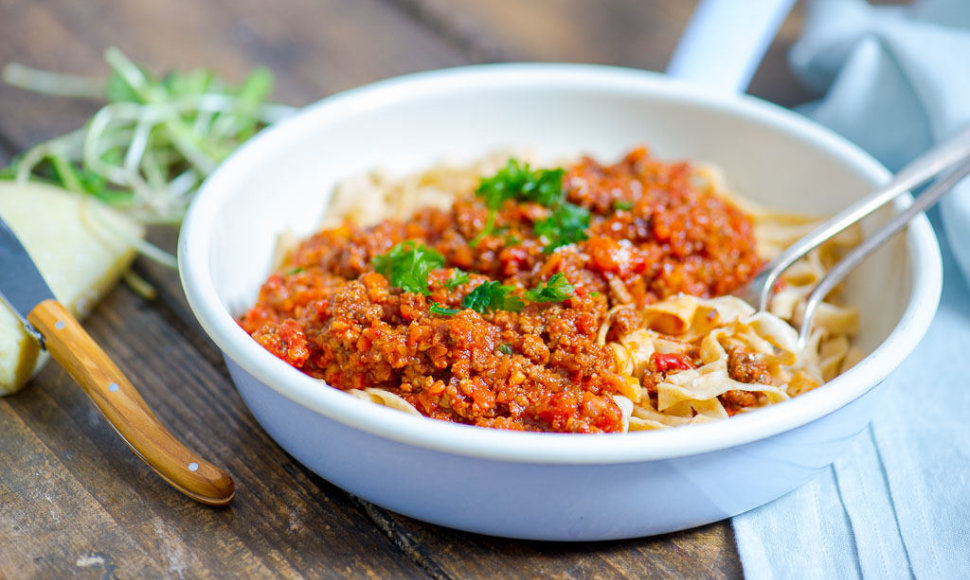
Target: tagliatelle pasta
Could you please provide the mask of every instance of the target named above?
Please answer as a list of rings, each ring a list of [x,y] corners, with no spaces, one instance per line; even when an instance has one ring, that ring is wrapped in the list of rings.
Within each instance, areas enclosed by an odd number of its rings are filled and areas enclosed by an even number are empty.
[[[470,164],[455,164],[441,163],[421,172],[397,177],[392,177],[378,170],[352,176],[337,184],[321,223],[324,228],[339,227],[349,221],[361,226],[373,225],[387,219],[400,219],[413,214],[419,209],[425,207],[448,208],[460,192],[468,192],[474,190],[482,176],[494,173],[511,157],[529,157],[528,153],[508,150],[494,153]]]
[[[488,427],[542,431],[601,432],[656,429],[717,420],[787,400],[822,385],[860,359],[849,340],[858,325],[856,309],[825,302],[818,312],[806,350],[798,349],[796,330],[807,295],[845,249],[857,243],[857,234],[846,234],[809,255],[784,274],[768,312],[758,312],[728,292],[750,278],[762,264],[813,227],[814,219],[766,210],[730,192],[716,168],[656,161],[637,149],[616,165],[605,166],[586,158],[563,169],[533,170],[501,153],[468,167],[442,166],[394,180],[373,172],[344,181],[334,192],[323,231],[286,252],[279,272],[266,281],[258,304],[239,321],[256,340],[285,361],[361,399],[415,414]]]
[[[729,296],[704,299],[684,294],[647,307],[646,326],[623,336],[612,344],[622,371],[637,379],[649,393],[637,398],[630,419],[630,430],[654,429],[729,417],[729,413],[719,398],[732,391],[754,395],[758,404],[744,407],[745,410],[783,401],[820,385],[823,381],[819,367],[799,354],[796,332],[791,326],[770,313],[758,312],[738,298]],[[674,372],[659,372],[649,363],[657,355],[680,355],[691,366]],[[736,379],[739,365],[754,365],[757,360],[756,370],[759,374],[752,383]],[[671,327],[679,331],[671,334]]]

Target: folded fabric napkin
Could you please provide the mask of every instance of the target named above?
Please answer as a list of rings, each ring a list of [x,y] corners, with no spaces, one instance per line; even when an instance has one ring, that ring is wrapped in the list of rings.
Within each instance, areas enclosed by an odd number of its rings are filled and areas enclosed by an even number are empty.
[[[947,195],[930,216],[939,237],[944,257],[944,286],[941,307],[924,341],[888,380],[886,398],[870,426],[836,463],[808,484],[770,504],[734,518],[733,523],[745,575],[750,578],[970,578],[970,290],[970,184],[965,183]],[[803,35],[789,54],[796,75],[825,97],[802,111],[860,145],[894,170],[970,121],[970,0],[918,0],[911,5],[873,7],[861,0],[817,0],[808,5]]]

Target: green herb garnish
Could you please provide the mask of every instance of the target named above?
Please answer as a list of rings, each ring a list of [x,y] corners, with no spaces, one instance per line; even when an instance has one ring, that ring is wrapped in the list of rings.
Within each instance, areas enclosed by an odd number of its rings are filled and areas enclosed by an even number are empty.
[[[546,254],[561,246],[582,241],[588,238],[586,231],[590,222],[590,213],[584,207],[564,202],[553,210],[549,217],[534,223],[534,230],[537,235],[545,239],[547,243],[543,250]]]
[[[525,298],[535,303],[561,302],[573,296],[575,292],[575,287],[569,283],[564,274],[560,272],[553,275],[548,281],[541,283],[536,287],[525,292]]]
[[[478,197],[482,198],[489,212],[484,229],[469,243],[474,246],[484,237],[493,233],[495,229],[495,216],[507,200],[532,201],[547,206],[552,206],[558,203],[562,196],[562,179],[565,172],[562,168],[532,170],[527,163],[523,163],[511,157],[505,167],[501,169],[492,177],[482,178],[475,193]]]
[[[463,298],[462,306],[476,311],[482,314],[497,310],[520,311],[525,305],[523,298],[512,294],[516,287],[509,285],[504,285],[497,281],[488,281],[478,286]],[[564,274],[558,272],[548,280],[525,292],[525,298],[532,302],[538,303],[561,302],[574,295],[576,288],[569,283]],[[440,305],[432,304],[432,312],[436,312],[435,307]],[[442,309],[442,314],[453,315],[447,313],[448,309]]]
[[[430,295],[427,278],[431,271],[444,266],[444,257],[432,248],[410,241],[405,241],[394,246],[389,252],[373,257],[372,264],[376,271],[386,277],[392,286],[400,288],[407,292]]]
[[[513,350],[511,344],[507,343],[504,343],[498,347],[497,350],[502,353],[508,355],[509,355],[513,354]]]
[[[462,303],[463,307],[472,309],[482,314],[496,310],[506,310],[514,312],[520,311],[524,306],[524,301],[520,297],[510,294],[516,287],[501,284],[497,281],[488,281],[478,286],[464,298]]]
[[[482,179],[476,191],[476,195],[482,198],[489,209],[494,210],[500,209],[506,200],[533,201],[549,207],[558,202],[562,194],[562,179],[565,172],[562,168],[531,170],[528,163],[522,163],[511,157],[504,167],[491,177]]]
[[[446,307],[436,302],[433,302],[429,309],[432,314],[449,317],[459,314],[460,310]]]
[[[634,202],[622,201],[618,200],[613,202],[612,206],[614,210],[619,211],[628,211],[634,208]]]
[[[449,290],[453,290],[459,286],[468,282],[470,278],[467,272],[456,268],[449,279],[445,281],[445,285]]]

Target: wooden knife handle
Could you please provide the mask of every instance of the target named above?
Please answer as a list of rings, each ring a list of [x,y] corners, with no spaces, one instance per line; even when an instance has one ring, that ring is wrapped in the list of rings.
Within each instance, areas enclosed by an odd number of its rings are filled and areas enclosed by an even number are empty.
[[[47,300],[37,305],[28,315],[28,321],[44,336],[46,347],[56,361],[61,364],[82,388],[129,447],[146,463],[174,487],[186,495],[204,504],[216,506],[225,506],[234,498],[234,482],[227,473],[203,459],[180,442],[162,425],[135,388],[65,307],[55,300]]]

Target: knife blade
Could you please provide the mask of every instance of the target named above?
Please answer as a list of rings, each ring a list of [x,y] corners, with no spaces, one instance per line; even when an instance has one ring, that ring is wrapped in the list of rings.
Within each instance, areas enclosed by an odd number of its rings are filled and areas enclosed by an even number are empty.
[[[28,332],[43,343],[43,336],[31,326],[26,316],[40,302],[56,298],[39,272],[26,249],[6,222],[0,217],[0,264],[3,268],[0,272],[0,298],[9,305],[14,313],[21,321]]]
[[[69,311],[59,303],[23,245],[7,223],[0,217],[0,297],[23,323],[25,328],[75,380],[130,449],[165,480],[184,494],[204,504],[218,506],[228,505],[234,496],[234,482],[228,474],[191,451],[164,427],[129,380],[85,331]]]

